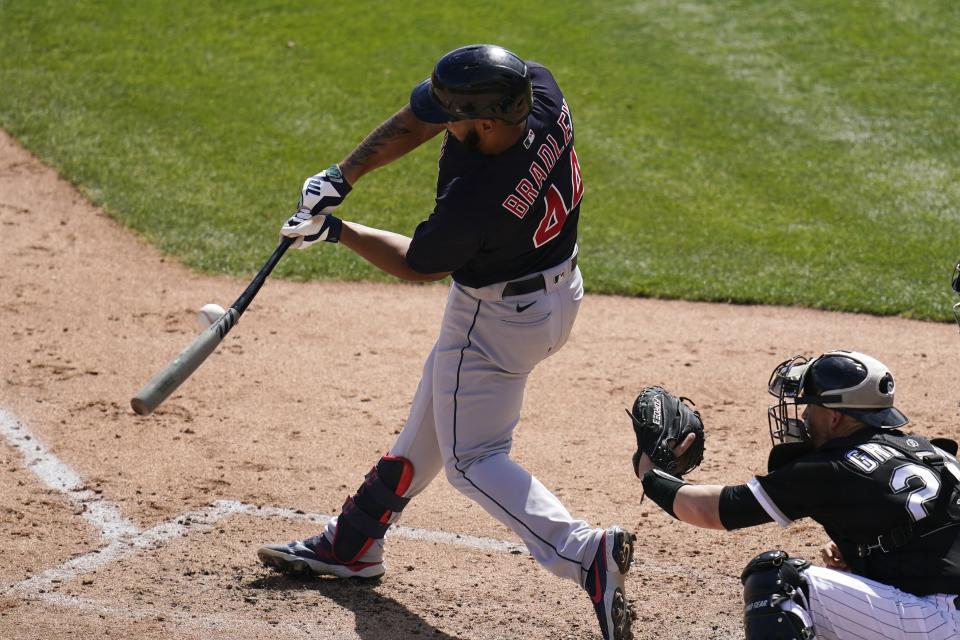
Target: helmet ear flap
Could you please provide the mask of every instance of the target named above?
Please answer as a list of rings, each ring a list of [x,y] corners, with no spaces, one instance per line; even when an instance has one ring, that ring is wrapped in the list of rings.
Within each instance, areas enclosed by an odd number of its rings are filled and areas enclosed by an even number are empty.
[[[528,83],[524,91],[520,92],[511,100],[507,100],[508,107],[505,112],[508,116],[512,114],[514,119],[509,122],[512,124],[518,124],[524,120],[529,114],[532,109],[533,104],[532,91],[532,84]]]
[[[507,95],[503,95],[492,108],[496,115],[506,116],[510,114],[516,101],[513,96]]]

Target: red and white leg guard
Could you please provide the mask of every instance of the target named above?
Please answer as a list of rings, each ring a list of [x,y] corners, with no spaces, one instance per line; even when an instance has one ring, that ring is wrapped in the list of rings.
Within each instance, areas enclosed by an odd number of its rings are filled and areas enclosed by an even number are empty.
[[[390,525],[397,519],[392,516],[400,513],[409,502],[409,498],[402,497],[409,487],[413,477],[414,469],[412,463],[404,457],[383,456],[365,477],[365,481],[354,495],[347,498],[337,519],[337,527],[332,542],[334,556],[340,562],[349,563],[358,561],[374,542],[383,538]]]

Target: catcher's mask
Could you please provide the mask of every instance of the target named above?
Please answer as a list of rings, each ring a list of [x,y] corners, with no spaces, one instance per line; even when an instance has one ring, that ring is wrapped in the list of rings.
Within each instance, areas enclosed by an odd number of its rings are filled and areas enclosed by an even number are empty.
[[[857,352],[835,349],[811,361],[801,356],[795,356],[781,363],[773,370],[768,383],[768,393],[778,398],[778,403],[768,408],[768,421],[773,445],[786,442],[810,441],[804,422],[800,417],[802,410],[801,405],[817,404],[849,415],[872,427],[884,429],[900,428],[908,422],[907,418],[893,406],[895,387],[894,377],[887,367],[873,357]]]
[[[958,262],[955,268],[952,283],[952,288],[956,293],[960,294],[960,262]],[[953,312],[959,328],[960,326],[960,302],[958,302],[953,305]]]

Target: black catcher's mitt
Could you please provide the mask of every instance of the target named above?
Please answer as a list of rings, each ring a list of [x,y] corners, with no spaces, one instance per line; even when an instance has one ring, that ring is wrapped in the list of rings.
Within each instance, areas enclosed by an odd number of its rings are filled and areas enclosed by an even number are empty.
[[[692,401],[687,398],[675,396],[659,386],[651,386],[643,389],[634,402],[632,411],[626,410],[633,423],[638,448],[633,457],[634,472],[639,476],[639,464],[642,453],[646,453],[658,468],[676,477],[681,477],[697,467],[703,461],[705,431],[699,412],[691,408]],[[689,433],[695,433],[696,439],[678,459],[671,450],[683,441]]]

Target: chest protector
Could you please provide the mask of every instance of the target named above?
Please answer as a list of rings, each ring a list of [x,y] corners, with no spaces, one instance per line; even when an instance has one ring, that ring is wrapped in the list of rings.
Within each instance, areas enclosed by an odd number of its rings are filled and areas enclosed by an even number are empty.
[[[944,527],[960,525],[960,465],[954,455],[958,445],[952,440],[937,438],[929,441],[920,437],[878,432],[865,445],[870,446],[883,445],[896,451],[900,458],[910,460],[915,466],[905,465],[889,476],[892,492],[911,491],[910,501],[907,506],[904,524],[879,533],[870,539],[857,541],[857,554],[862,559],[874,552],[889,553]]]

